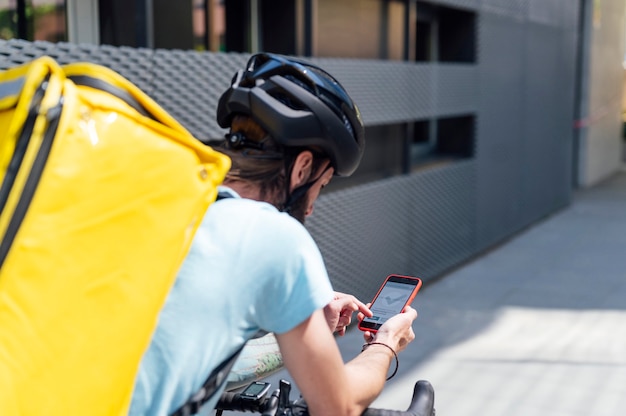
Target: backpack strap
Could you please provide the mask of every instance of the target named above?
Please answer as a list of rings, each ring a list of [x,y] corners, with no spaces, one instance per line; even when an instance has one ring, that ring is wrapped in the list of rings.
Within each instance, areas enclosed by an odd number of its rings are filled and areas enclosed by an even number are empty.
[[[190,399],[175,412],[170,415],[173,416],[189,416],[198,413],[202,405],[212,398],[212,397],[220,387],[226,380],[228,375],[236,360],[246,344],[244,344],[218,366],[211,373],[203,385]]]
[[[86,75],[69,75],[68,78],[77,85],[85,86],[109,93],[126,103],[143,116],[156,120],[154,116],[136,99],[127,91],[101,79]]]
[[[216,201],[218,201],[224,199],[234,197],[227,191],[219,191],[217,197],[216,196]]]

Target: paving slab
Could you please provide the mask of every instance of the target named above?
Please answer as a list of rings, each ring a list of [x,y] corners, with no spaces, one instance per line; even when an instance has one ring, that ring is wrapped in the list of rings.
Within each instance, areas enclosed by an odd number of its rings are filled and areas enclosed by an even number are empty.
[[[414,303],[420,315],[414,327],[417,338],[401,356],[402,373],[388,384],[384,392],[374,403],[375,407],[402,409],[407,407],[414,382],[419,379],[428,379],[435,387],[437,415],[517,416],[546,414],[564,416],[618,416],[626,414],[626,253],[626,172],[622,170],[611,178],[592,188],[576,192],[570,206],[523,231],[510,240],[424,288]]]

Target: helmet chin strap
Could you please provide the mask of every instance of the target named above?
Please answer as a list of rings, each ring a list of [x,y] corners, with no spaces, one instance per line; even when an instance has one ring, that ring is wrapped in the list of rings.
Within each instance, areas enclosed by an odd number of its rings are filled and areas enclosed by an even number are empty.
[[[324,174],[328,169],[328,167],[315,179],[304,184],[294,189],[291,193],[287,192],[288,197],[285,203],[284,203],[281,211],[291,214],[292,207],[298,200],[305,196],[308,191]],[[290,186],[290,179],[287,185],[288,190]]]
[[[282,207],[282,211],[290,214],[294,204],[307,193],[307,192],[316,181],[312,181],[305,184],[295,189],[292,193],[288,195],[287,200]]]

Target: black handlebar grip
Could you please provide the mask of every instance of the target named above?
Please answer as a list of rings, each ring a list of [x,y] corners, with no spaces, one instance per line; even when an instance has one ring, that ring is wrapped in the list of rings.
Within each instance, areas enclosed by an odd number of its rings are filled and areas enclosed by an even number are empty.
[[[435,411],[434,406],[434,389],[430,382],[423,380],[419,380],[416,384],[414,388],[413,398],[412,399],[411,404],[407,410],[413,413],[417,416],[434,416]]]
[[[238,396],[236,393],[223,392],[220,397],[217,407],[222,410],[245,410],[240,408],[241,406],[240,402],[237,400]]]
[[[241,394],[229,392],[223,392],[217,404],[216,409],[240,412],[252,412],[259,413],[271,402],[266,398],[258,400],[247,400],[241,397]]]
[[[406,411],[369,408],[365,410],[362,416],[435,416],[434,403],[434,389],[430,382],[424,380],[420,380],[415,385],[412,399],[410,405]]]

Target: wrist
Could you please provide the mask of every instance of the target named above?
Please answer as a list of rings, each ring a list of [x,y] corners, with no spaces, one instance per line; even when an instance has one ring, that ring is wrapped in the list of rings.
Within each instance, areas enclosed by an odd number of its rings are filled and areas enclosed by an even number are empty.
[[[388,380],[392,378],[396,375],[399,367],[399,361],[398,356],[394,348],[392,348],[389,344],[382,342],[373,340],[373,341],[367,342],[363,344],[361,352],[365,351],[366,349],[374,347],[378,347],[383,348],[391,352],[395,361],[395,368],[392,374],[385,379]]]
[[[387,345],[391,347],[395,352],[399,352],[399,345],[396,338],[392,336],[389,336],[389,334],[384,334],[387,336],[378,336],[382,334],[376,334],[371,340],[366,343],[382,343]]]

